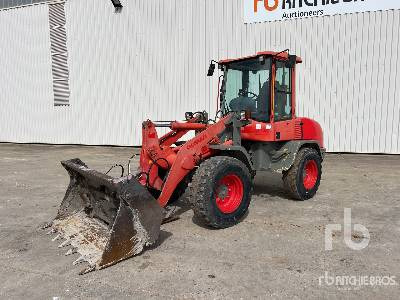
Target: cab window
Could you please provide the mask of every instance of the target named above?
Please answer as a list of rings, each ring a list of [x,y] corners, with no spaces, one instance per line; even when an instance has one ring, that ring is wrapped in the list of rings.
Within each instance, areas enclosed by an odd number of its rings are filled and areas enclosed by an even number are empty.
[[[223,100],[223,108],[224,112],[235,111],[239,112],[244,111],[250,111],[252,119],[262,122],[268,122],[270,117],[270,81],[271,59],[266,59],[263,64],[258,58],[242,61],[234,62],[226,66],[224,81],[222,91],[221,89]]]
[[[292,69],[286,67],[284,62],[277,62],[276,65],[275,91],[274,106],[274,120],[277,121],[288,120],[292,118]]]

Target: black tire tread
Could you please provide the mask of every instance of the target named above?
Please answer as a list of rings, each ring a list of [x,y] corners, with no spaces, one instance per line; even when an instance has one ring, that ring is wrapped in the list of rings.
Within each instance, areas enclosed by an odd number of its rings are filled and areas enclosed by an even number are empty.
[[[306,200],[302,198],[297,188],[296,181],[297,174],[299,171],[300,166],[303,159],[309,154],[314,154],[318,156],[319,156],[318,152],[315,149],[311,148],[303,148],[301,149],[300,149],[296,156],[295,160],[291,168],[284,174],[283,179],[284,185],[286,189],[294,199],[299,201],[303,201]],[[316,189],[318,189],[320,182],[317,182]],[[322,175],[322,165],[321,167],[321,177]]]
[[[204,199],[203,195],[205,188],[209,182],[215,169],[216,169],[222,164],[235,164],[241,167],[247,174],[250,179],[251,176],[246,165],[238,159],[232,157],[226,156],[216,156],[208,159],[201,163],[194,175],[192,181],[189,185],[189,201],[193,208],[194,214],[197,217],[201,220],[207,225],[216,228],[224,228],[229,227],[214,221],[211,217],[212,212],[207,209],[206,202],[209,199]]]

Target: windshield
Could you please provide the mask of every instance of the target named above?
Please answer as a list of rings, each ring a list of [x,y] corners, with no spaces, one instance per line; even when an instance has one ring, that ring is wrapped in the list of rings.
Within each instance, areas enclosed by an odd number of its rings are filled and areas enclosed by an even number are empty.
[[[252,113],[252,119],[265,122],[269,121],[270,111],[270,75],[271,59],[265,59],[263,63],[257,58],[253,59],[245,60],[231,63],[226,66],[224,77],[224,82],[222,92],[223,110],[225,114],[231,111],[243,111],[250,110]]]

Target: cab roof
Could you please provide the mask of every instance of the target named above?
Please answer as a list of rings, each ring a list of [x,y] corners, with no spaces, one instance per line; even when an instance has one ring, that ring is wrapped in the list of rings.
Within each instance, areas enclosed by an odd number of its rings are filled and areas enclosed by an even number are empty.
[[[225,64],[237,61],[240,61],[249,59],[256,58],[260,56],[268,56],[270,57],[275,56],[279,59],[285,60],[288,59],[288,52],[283,52],[265,51],[261,51],[263,52],[258,52],[254,55],[239,58],[231,59],[227,59],[221,60],[220,59],[219,64]],[[302,61],[301,57],[297,56],[296,57],[296,63],[302,63]]]

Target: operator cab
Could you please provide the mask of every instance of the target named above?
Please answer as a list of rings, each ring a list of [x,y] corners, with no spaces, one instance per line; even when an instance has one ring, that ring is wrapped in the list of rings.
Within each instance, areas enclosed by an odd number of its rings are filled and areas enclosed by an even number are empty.
[[[221,88],[221,95],[220,99],[221,109],[224,115],[232,111],[239,112],[250,112],[252,120],[265,123],[289,120],[294,117],[294,109],[295,101],[293,92],[294,88],[295,64],[301,62],[301,59],[285,51],[280,53],[272,52],[259,52],[256,56],[242,58],[233,60],[224,60],[219,62],[219,66],[224,72],[224,77]]]
[[[222,109],[225,114],[232,111],[240,112],[243,111],[250,111],[251,113],[252,119],[268,123],[270,115],[270,99],[271,59],[259,60],[257,57],[252,59],[229,63],[224,66],[224,79],[221,90],[221,99],[223,104]]]

